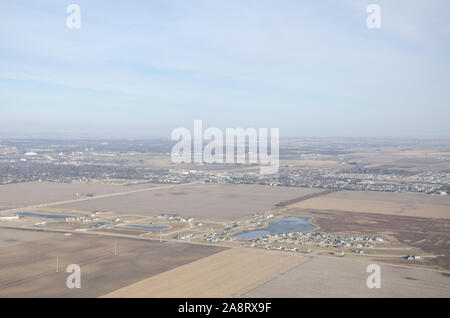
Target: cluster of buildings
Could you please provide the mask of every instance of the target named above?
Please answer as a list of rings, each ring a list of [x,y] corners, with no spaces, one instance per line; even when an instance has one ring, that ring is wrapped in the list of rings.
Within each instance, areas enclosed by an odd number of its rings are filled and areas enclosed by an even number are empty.
[[[336,234],[315,232],[290,232],[292,233],[274,234],[270,234],[250,240],[248,244],[253,244],[257,246],[261,244],[266,245],[276,243],[284,243],[302,245],[313,245],[323,247],[346,248],[354,247],[357,248],[373,248],[373,242],[383,242],[382,238],[377,236],[373,237],[365,237],[353,235]]]
[[[215,234],[205,234],[204,236],[204,240],[211,243],[215,243],[219,242],[219,240],[216,236]]]
[[[417,260],[421,259],[421,256],[419,255],[408,255],[404,257],[406,260]]]
[[[276,186],[307,187],[342,190],[397,192],[419,192],[429,194],[447,195],[450,191],[450,173],[443,171],[413,172],[403,169],[366,168],[359,162],[349,161],[350,159],[335,160],[341,167],[323,167],[288,165],[281,167],[278,173],[273,175],[262,175],[253,171],[216,171],[201,168],[195,169],[180,166],[176,168],[166,168],[150,167],[145,163],[153,156],[167,156],[168,152],[161,152],[170,146],[150,143],[131,144],[127,142],[69,141],[63,144],[48,140],[37,144],[33,142],[10,142],[6,145],[0,145],[0,184],[34,181],[70,182],[75,181],[87,182],[96,180],[140,183],[157,183],[176,184],[192,182],[235,184],[255,184]],[[312,159],[320,155],[313,152],[308,154],[297,154]],[[443,155],[435,158],[437,160],[448,160],[448,156]]]
[[[185,218],[178,216],[177,216],[172,215],[167,217],[168,220],[173,220],[183,222],[191,222],[195,219],[193,217]]]
[[[278,245],[259,244],[252,242],[247,242],[245,243],[241,243],[240,246],[245,247],[259,248],[269,250],[274,250],[285,251],[303,253],[310,253],[312,249],[308,248],[287,247],[285,247]]]
[[[220,241],[233,241],[233,238],[229,236],[217,236],[217,233],[214,233],[210,234],[205,234],[204,236],[204,240],[211,243],[216,243]]]
[[[69,217],[65,218],[65,222],[72,223],[85,223],[96,222],[100,220],[99,218],[94,218],[82,216],[78,216],[76,217]]]
[[[183,234],[176,235],[175,238],[180,240],[184,240],[189,239],[193,237],[193,234],[191,233],[181,233]]]
[[[344,171],[340,169],[331,168],[299,167],[289,166],[281,170],[278,174],[272,175],[262,175],[239,172],[232,172],[216,174],[209,172],[205,172],[202,177],[203,182],[213,183],[236,184],[256,184],[274,186],[303,187],[319,188],[341,190],[368,191],[391,192],[419,192],[429,194],[445,195],[450,192],[450,173],[434,172],[424,172],[411,174],[403,171],[373,171],[365,169],[353,171]],[[198,173],[197,178],[202,176]]]
[[[260,224],[274,217],[274,214],[269,212],[257,217],[256,219],[250,221],[250,223],[255,223],[259,225]],[[255,216],[257,216],[256,214]]]

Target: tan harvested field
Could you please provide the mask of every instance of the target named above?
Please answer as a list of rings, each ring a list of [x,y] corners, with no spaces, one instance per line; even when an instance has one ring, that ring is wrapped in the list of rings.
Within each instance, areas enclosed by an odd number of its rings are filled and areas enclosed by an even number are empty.
[[[367,267],[371,262],[342,258],[313,256],[305,257],[304,261],[271,279],[256,283],[252,286],[234,295],[244,297],[446,297],[450,297],[450,273],[431,270],[384,264],[379,264],[381,268],[381,288],[367,288],[366,281],[370,273],[367,273]]]
[[[137,185],[128,186],[96,183],[71,183],[37,182],[28,182],[24,183],[20,183],[4,185],[0,185],[0,209],[8,209],[22,207],[30,205],[41,204],[58,201],[73,200],[77,199],[77,192],[81,197],[85,197],[89,194],[100,195],[125,192],[153,187],[158,185],[153,184]]]
[[[419,217],[441,218],[450,219],[450,196],[434,196],[416,193],[398,193],[376,192],[338,191],[319,197],[310,199],[291,205],[291,207],[303,208],[321,210],[332,210],[371,213]]]
[[[145,192],[135,193],[124,196],[117,196],[54,206],[62,209],[84,211],[98,210],[103,211],[113,211],[124,214],[142,215],[173,214],[188,217],[199,217],[216,220],[231,220],[242,217],[271,208],[278,202],[303,196],[312,193],[320,191],[316,189],[285,187],[274,187],[255,185],[230,185],[208,184],[190,184],[171,189],[161,189]]]
[[[97,297],[155,275],[221,251],[226,248],[183,243],[179,244],[170,244],[153,241],[123,238],[119,238],[82,234],[75,234],[68,236],[63,234],[20,230],[2,229],[0,252],[0,297]],[[70,289],[66,287],[66,280],[69,274],[64,271],[69,264],[78,264],[81,268],[81,289]],[[56,257],[59,261],[59,272],[56,272]],[[8,240],[21,240],[8,245]],[[114,255],[114,242],[117,248],[117,256]]]
[[[0,249],[6,247],[10,247],[18,244],[35,241],[42,239],[44,237],[49,238],[56,238],[60,235],[54,235],[51,233],[44,233],[36,231],[28,231],[18,230],[12,229],[0,228]]]
[[[240,290],[279,272],[295,264],[301,260],[303,256],[277,253],[270,253],[263,251],[249,249],[233,248],[204,258],[149,278],[105,295],[107,297],[228,297]]]

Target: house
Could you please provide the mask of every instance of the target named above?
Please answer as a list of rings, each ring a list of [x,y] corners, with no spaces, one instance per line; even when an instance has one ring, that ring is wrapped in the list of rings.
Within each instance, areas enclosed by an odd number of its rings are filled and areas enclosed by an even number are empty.
[[[19,219],[19,215],[17,214],[10,214],[6,215],[0,216],[0,220],[3,221],[15,220]]]
[[[421,259],[421,256],[419,255],[410,255],[403,257],[408,260],[417,260]]]

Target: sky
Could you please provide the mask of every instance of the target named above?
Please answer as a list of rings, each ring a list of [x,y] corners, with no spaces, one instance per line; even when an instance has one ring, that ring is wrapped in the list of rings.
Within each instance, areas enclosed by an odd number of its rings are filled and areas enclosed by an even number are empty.
[[[29,1],[3,1],[0,13],[0,135],[53,136],[103,136],[170,137],[171,131],[178,127],[193,129],[193,120],[202,119],[204,127],[233,128],[280,128],[280,137],[368,137],[373,136],[450,137],[450,0],[320,0],[165,0],[151,1],[51,0]],[[74,3],[81,7],[81,29],[67,28],[67,6]],[[370,14],[365,10],[371,2],[381,7],[381,28],[368,28],[366,22]]]

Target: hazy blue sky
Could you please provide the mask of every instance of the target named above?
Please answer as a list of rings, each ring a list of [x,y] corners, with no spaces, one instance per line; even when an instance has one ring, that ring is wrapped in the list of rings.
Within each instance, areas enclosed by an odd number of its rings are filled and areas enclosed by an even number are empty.
[[[206,127],[279,127],[281,136],[362,136],[381,135],[450,136],[450,0],[397,0],[393,1],[335,0],[206,0],[112,1],[80,0],[2,1],[0,13],[0,134],[110,135],[169,136],[174,128],[183,126],[191,129],[194,119],[202,119]],[[368,29],[366,7],[370,2],[381,5],[381,29]],[[81,29],[70,29],[66,27],[67,5],[77,3],[81,8]]]

